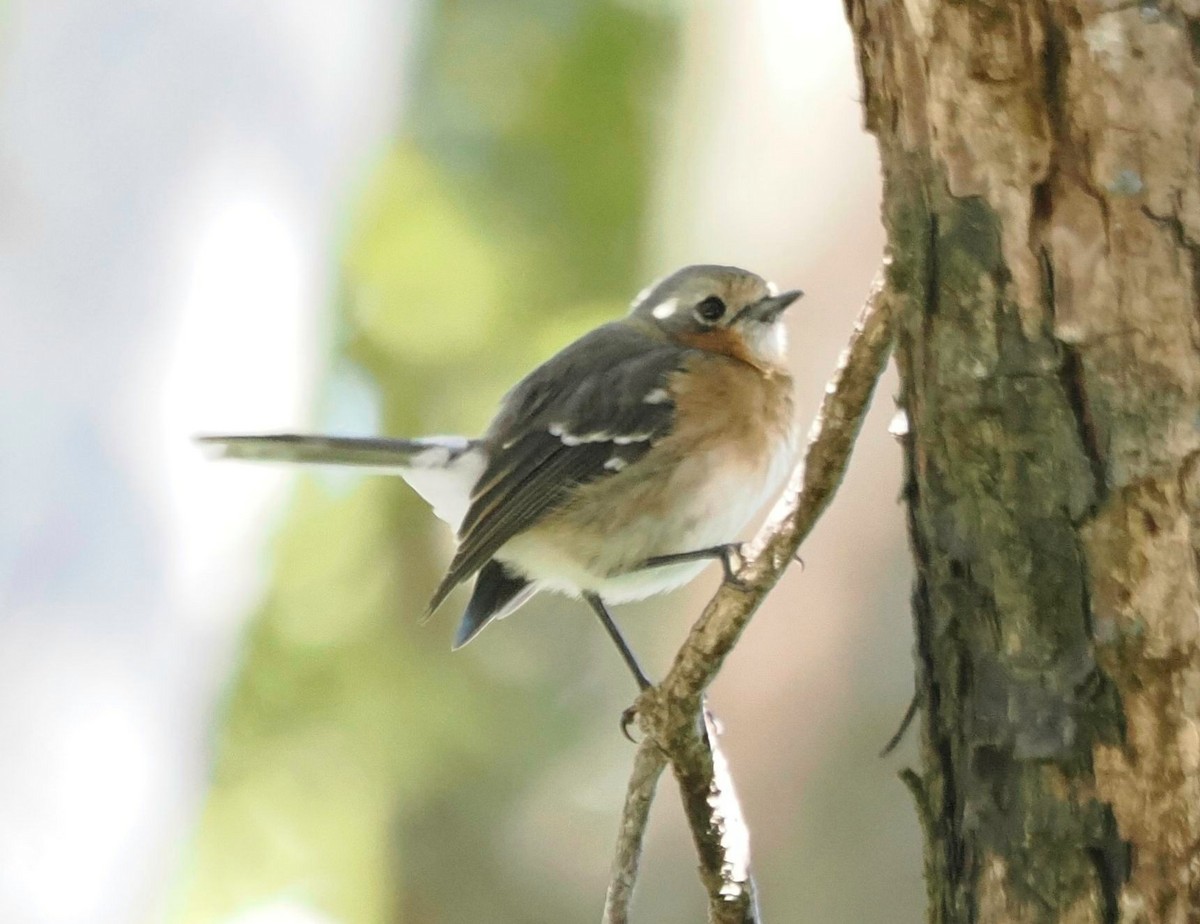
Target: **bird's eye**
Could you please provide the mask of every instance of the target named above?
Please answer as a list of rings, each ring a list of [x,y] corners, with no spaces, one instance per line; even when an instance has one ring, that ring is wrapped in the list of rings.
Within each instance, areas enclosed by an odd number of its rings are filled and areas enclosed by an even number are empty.
[[[726,311],[726,306],[722,299],[716,296],[710,296],[702,301],[696,306],[695,311],[698,318],[704,322],[711,323],[716,321],[723,317]]]

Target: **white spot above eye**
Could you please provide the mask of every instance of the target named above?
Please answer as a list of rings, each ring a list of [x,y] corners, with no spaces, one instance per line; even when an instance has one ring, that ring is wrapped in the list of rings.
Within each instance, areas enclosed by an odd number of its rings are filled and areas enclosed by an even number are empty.
[[[677,298],[672,297],[665,300],[654,308],[651,312],[656,319],[664,320],[672,316],[678,308],[679,303]]]
[[[773,281],[766,281],[766,290],[769,297],[773,297],[779,294],[778,286]]]
[[[663,388],[655,388],[646,395],[643,399],[643,403],[652,405],[665,404],[671,402],[671,397],[668,391]]]
[[[664,276],[652,282],[639,291],[632,301],[630,310],[635,312],[667,277]]]
[[[604,464],[604,468],[615,472],[620,471],[628,465],[627,461],[619,456],[614,456],[606,461]]]

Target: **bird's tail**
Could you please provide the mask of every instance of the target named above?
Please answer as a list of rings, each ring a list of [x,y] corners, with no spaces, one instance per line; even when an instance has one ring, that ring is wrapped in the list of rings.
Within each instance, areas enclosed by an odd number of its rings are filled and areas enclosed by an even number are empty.
[[[414,439],[363,438],[286,434],[261,435],[209,435],[198,437],[197,442],[221,458],[323,465],[353,466],[368,472],[401,476],[433,507],[435,514],[457,530],[465,514],[472,491],[486,464],[486,457],[480,441],[454,436],[438,436]]]

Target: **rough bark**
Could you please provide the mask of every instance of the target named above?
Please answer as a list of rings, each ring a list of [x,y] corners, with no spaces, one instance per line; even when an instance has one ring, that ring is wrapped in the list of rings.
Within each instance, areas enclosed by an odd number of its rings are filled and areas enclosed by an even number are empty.
[[[1200,2],[845,0],[859,55],[867,128],[878,137],[885,180],[884,218],[892,247],[898,365],[901,369],[910,534],[917,573],[913,597],[918,685],[924,706],[920,773],[909,775],[925,828],[931,922],[1179,922],[1200,920],[1200,578],[1200,400],[1200,168]]]

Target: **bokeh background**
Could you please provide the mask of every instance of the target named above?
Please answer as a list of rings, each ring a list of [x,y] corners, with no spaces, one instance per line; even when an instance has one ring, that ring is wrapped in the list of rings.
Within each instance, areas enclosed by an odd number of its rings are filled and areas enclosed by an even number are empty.
[[[294,429],[362,433],[478,432],[504,389],[529,367],[623,306],[648,280],[689,261],[738,263],[809,294],[791,314],[800,414],[810,419],[882,252],[876,153],[861,124],[851,46],[840,3],[782,0],[13,0],[0,6],[0,879],[0,923],[340,924],[597,921],[632,748],[616,732],[634,690],[613,649],[582,605],[543,597],[451,657],[454,605],[426,627],[416,622],[449,551],[449,537],[401,482],[207,462],[188,440],[195,432]],[[711,696],[749,819],[764,909],[771,920],[864,923],[920,920],[922,901],[917,821],[895,771],[913,761],[913,741],[877,760],[911,695],[911,644],[898,451],[887,435],[895,383],[882,385],[847,481],[831,510],[728,663]],[[672,780],[664,780],[655,809],[636,913],[657,924],[703,920],[703,898]],[[716,567],[690,590],[618,612],[642,663],[659,675],[717,581]]]

